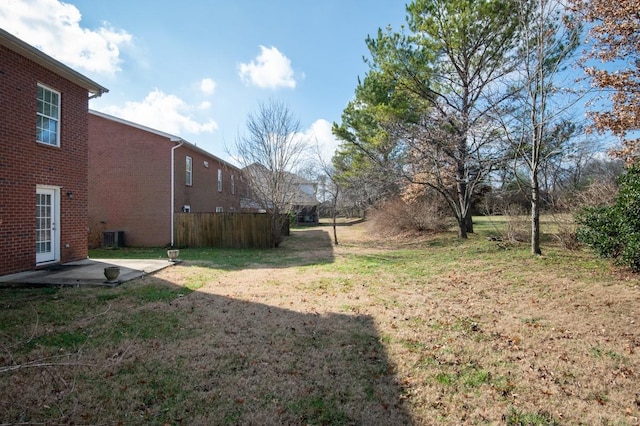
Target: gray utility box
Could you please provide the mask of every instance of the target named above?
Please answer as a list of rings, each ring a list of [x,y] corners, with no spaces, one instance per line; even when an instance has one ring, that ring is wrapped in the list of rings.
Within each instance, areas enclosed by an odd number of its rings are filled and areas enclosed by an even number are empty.
[[[125,247],[125,242],[124,231],[118,230],[120,231],[103,231],[102,247]]]

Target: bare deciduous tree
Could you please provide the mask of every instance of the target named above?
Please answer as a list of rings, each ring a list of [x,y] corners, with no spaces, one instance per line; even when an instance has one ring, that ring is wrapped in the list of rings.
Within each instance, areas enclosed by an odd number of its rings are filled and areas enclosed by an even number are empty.
[[[235,144],[235,153],[232,153],[243,169],[243,173],[248,185],[250,202],[272,216],[273,231],[273,243],[276,248],[282,240],[282,228],[293,205],[297,192],[295,184],[298,178],[296,173],[306,166],[305,154],[309,144],[302,134],[299,120],[295,117],[287,105],[280,101],[271,100],[260,104],[256,112],[249,114],[246,122],[247,134],[237,136]]]
[[[318,180],[322,182],[323,196],[323,200],[322,201],[329,204],[331,212],[332,220],[334,244],[338,246],[337,225],[338,203],[342,193],[340,179],[340,177],[334,165],[323,157],[320,146],[316,144],[316,159],[318,171]]]
[[[561,72],[578,45],[579,27],[568,27],[564,24],[568,19],[567,13],[561,5],[554,0],[519,0],[517,9],[522,39],[519,49],[522,57],[522,63],[518,70],[519,81],[515,84],[517,91],[511,102],[511,106],[501,118],[506,127],[505,135],[515,156],[517,165],[524,165],[529,178],[528,193],[531,205],[531,253],[537,255],[541,254],[540,239],[541,177],[545,163],[563,149],[563,145],[573,136],[576,127],[564,117],[568,107],[572,105],[570,100],[566,101],[566,105],[560,105],[554,97],[559,91],[557,81]]]

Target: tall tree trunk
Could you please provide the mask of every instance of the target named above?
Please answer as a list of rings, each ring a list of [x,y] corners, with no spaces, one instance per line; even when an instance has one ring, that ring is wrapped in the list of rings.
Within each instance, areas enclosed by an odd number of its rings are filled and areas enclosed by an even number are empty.
[[[274,248],[278,248],[282,238],[282,228],[283,224],[281,220],[279,209],[275,208],[273,211],[272,224],[273,228],[272,229],[272,235],[273,239],[272,243]]]
[[[455,210],[455,214],[458,225],[458,237],[464,239],[468,239],[467,217],[468,213],[463,213],[465,210],[465,200],[460,196],[458,205]],[[466,211],[468,212],[468,208]]]
[[[471,208],[469,208],[466,215],[465,220],[465,224],[466,232],[469,233],[474,233],[473,222],[471,210]]]
[[[537,174],[533,174],[531,181],[532,185],[531,192],[531,242],[531,253],[534,255],[541,255],[540,238],[540,189]]]
[[[337,216],[337,210],[335,205],[334,204],[332,211],[333,210],[332,214],[333,222],[334,245],[338,245],[337,228],[336,222]]]
[[[463,239],[467,239],[468,237],[466,229],[466,222],[464,218],[457,218],[458,224],[458,237]]]
[[[456,177],[456,187],[458,199],[459,213],[457,213],[457,217],[459,228],[458,236],[464,239],[468,238],[467,233],[467,216],[470,210],[468,205],[469,201],[467,195],[468,188],[466,178],[466,165],[464,161],[458,160],[457,162]],[[463,136],[459,139],[457,148],[460,158],[464,158],[467,149],[466,136]]]

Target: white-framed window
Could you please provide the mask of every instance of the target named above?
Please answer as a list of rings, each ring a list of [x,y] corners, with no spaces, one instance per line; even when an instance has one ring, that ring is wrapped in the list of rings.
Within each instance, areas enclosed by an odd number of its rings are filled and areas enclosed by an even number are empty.
[[[192,186],[192,182],[193,168],[192,169],[193,162],[191,157],[190,156],[186,156],[186,161],[185,168],[186,172],[185,177],[185,182],[187,186]]]
[[[37,111],[36,134],[36,141],[45,144],[56,146],[60,146],[60,106],[61,94],[43,85],[37,84]]]
[[[235,175],[232,174],[230,178],[231,184],[231,193],[232,195],[235,194]]]
[[[223,207],[216,207],[216,213],[223,213],[224,209],[223,211]]]
[[[218,192],[222,192],[222,170],[220,169],[218,169],[217,178],[217,188]]]
[[[183,205],[182,210],[185,213],[190,213],[191,210],[190,205]]]

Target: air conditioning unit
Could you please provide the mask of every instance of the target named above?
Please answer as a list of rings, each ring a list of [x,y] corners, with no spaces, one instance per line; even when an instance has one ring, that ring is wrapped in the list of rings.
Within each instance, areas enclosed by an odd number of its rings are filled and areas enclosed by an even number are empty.
[[[103,236],[102,247],[124,247],[125,245],[124,235],[124,231],[104,231]]]

